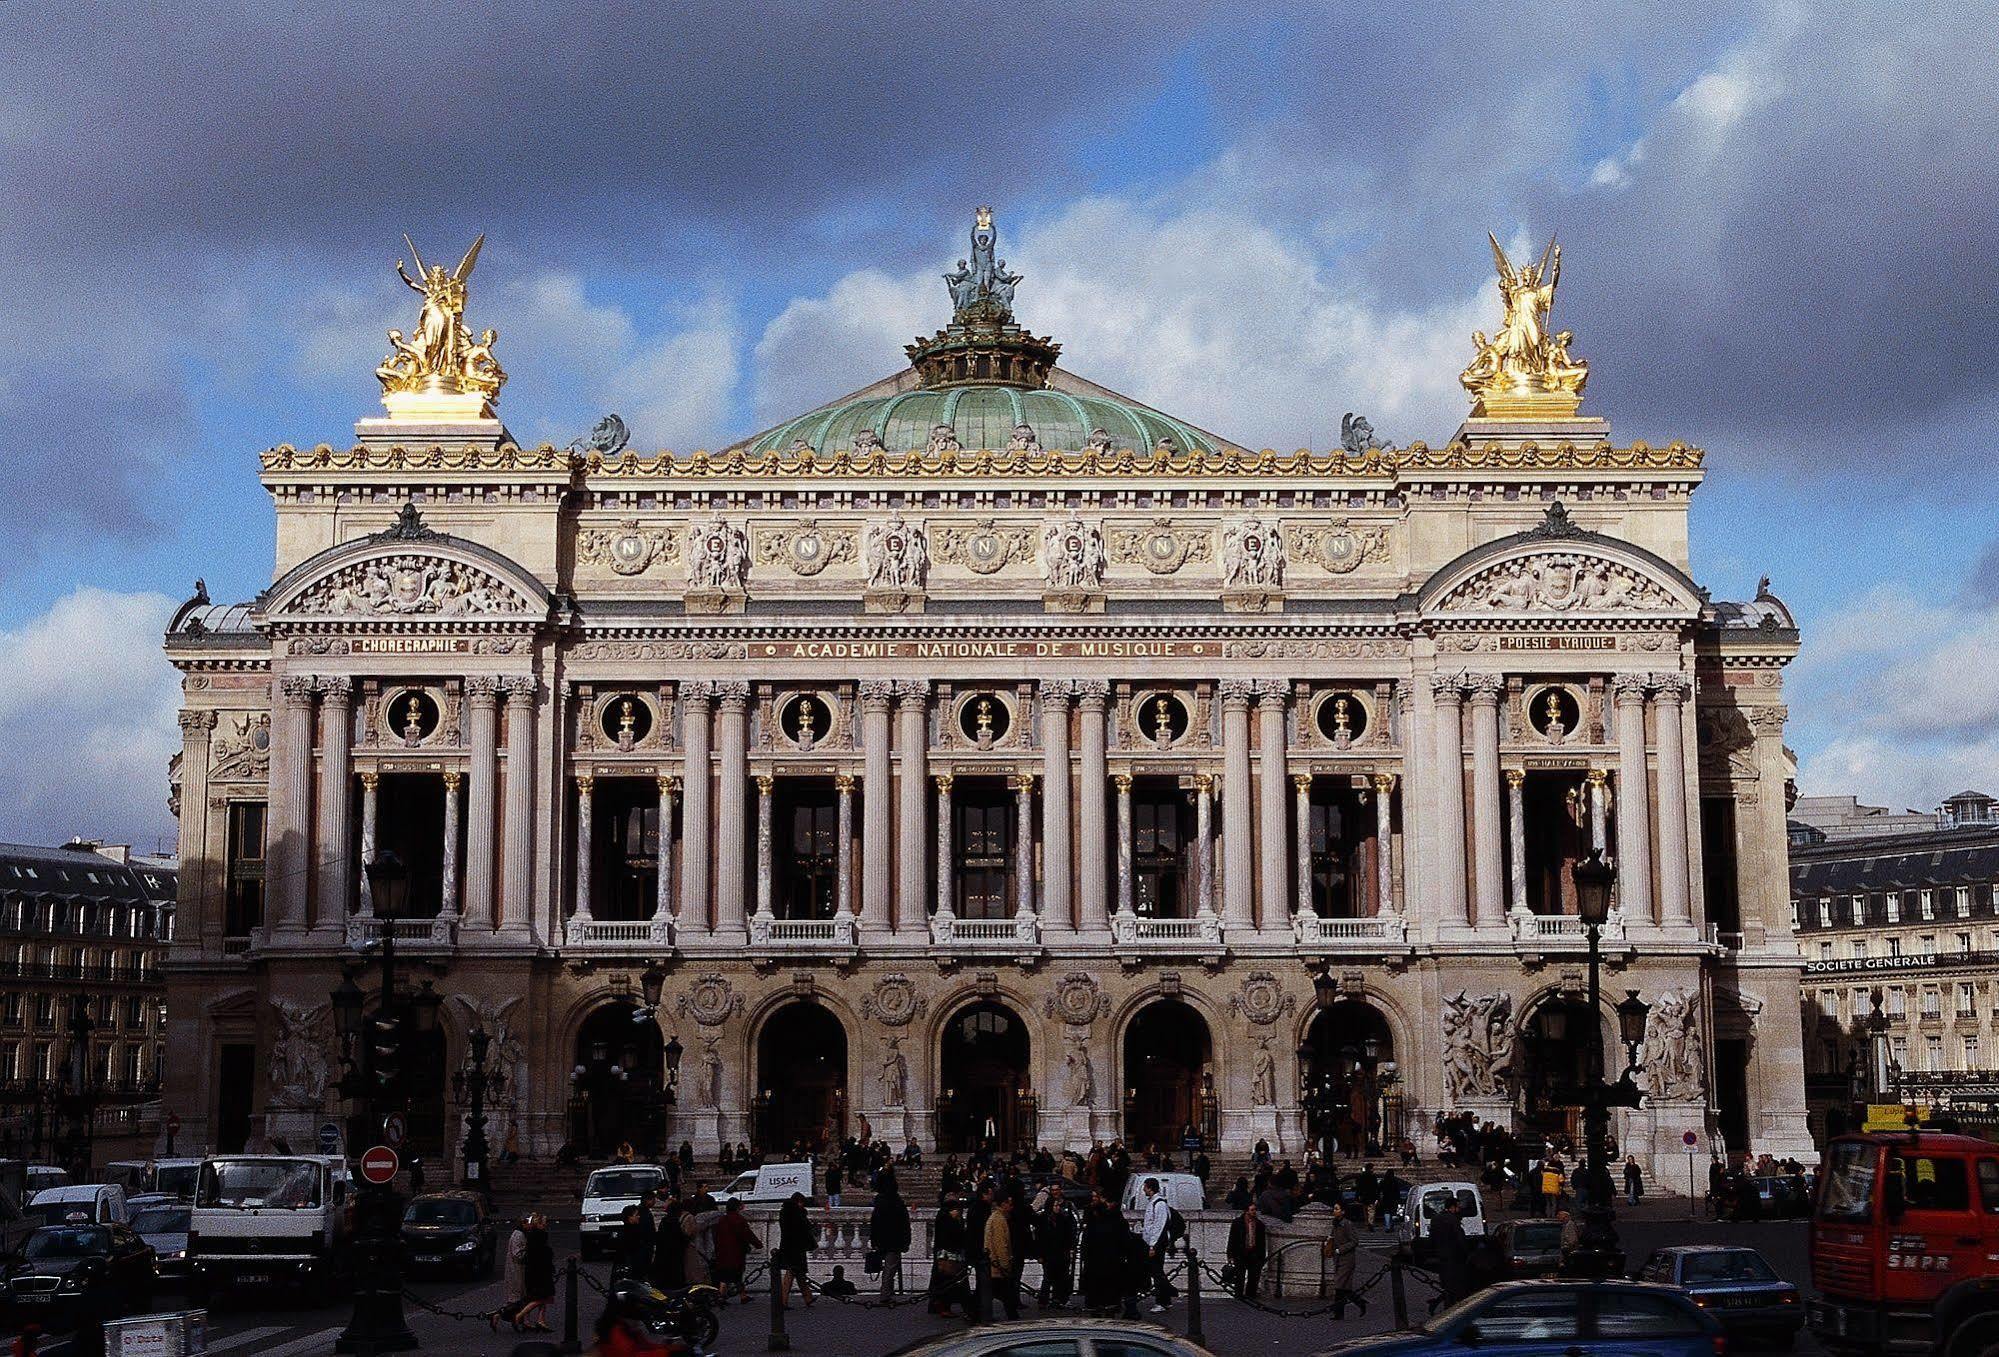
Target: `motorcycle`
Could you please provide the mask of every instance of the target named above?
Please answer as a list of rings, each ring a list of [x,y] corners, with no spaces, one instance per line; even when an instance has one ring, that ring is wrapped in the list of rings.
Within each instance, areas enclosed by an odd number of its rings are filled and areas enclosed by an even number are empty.
[[[719,1337],[721,1292],[713,1285],[699,1284],[667,1293],[634,1276],[614,1280],[609,1291],[607,1314],[636,1327],[655,1340],[681,1342],[698,1354],[710,1351]]]

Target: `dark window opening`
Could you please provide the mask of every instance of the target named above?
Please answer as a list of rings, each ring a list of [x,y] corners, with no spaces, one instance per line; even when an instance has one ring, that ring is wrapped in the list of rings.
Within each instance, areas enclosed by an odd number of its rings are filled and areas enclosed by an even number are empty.
[[[995,919],[1011,917],[1011,885],[1013,878],[1014,803],[1012,795],[1002,787],[970,787],[960,793],[954,808],[956,861],[955,910],[964,919]]]
[[[1704,797],[1701,801],[1701,825],[1703,864],[1703,884],[1707,921],[1723,932],[1740,932],[1742,926],[1738,884],[1737,839],[1734,800],[1728,797]]]
[[[837,793],[831,786],[808,782],[788,784],[774,808],[778,879],[774,907],[777,917],[787,919],[827,919],[833,916],[837,901],[839,852]]]
[[[232,802],[228,809],[224,936],[229,937],[247,937],[262,926],[264,918],[266,802]]]
[[[1133,869],[1133,909],[1141,916],[1163,918],[1189,918],[1197,912],[1191,862],[1193,839],[1192,809],[1186,798],[1170,784],[1137,787],[1132,795]]]

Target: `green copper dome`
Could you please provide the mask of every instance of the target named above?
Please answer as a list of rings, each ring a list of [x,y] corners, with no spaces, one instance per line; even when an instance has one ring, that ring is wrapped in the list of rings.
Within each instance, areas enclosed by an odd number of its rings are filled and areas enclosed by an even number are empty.
[[[1108,394],[1079,394],[1050,388],[1026,389],[1012,386],[972,384],[871,396],[863,393],[780,424],[745,445],[753,453],[786,451],[801,441],[822,454],[855,447],[855,434],[868,429],[884,448],[895,451],[925,448],[935,425],[951,426],[961,447],[972,450],[1006,449],[1017,425],[1028,425],[1042,449],[1070,451],[1085,449],[1094,431],[1103,430],[1115,447],[1148,451],[1167,438],[1181,451],[1209,451],[1225,445],[1220,440],[1191,425],[1137,403]]]

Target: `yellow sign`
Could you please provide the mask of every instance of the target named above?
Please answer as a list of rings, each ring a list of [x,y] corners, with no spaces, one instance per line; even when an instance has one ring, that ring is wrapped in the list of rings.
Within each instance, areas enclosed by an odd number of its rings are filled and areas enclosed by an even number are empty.
[[[1916,1108],[1912,1105],[1897,1104],[1869,1104],[1862,1130],[1869,1133],[1906,1131],[1912,1124],[1917,1124]]]

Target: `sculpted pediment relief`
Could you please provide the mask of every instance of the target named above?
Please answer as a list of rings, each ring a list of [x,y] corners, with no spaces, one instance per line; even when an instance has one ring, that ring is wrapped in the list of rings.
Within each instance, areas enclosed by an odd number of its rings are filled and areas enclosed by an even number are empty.
[[[498,576],[469,563],[422,552],[408,551],[374,557],[344,566],[297,593],[286,611],[335,617],[420,616],[457,617],[527,614],[540,608]]]
[[[1432,606],[1434,611],[1529,615],[1680,611],[1689,606],[1661,583],[1631,565],[1587,551],[1563,549],[1516,557],[1484,567],[1450,590]]]

